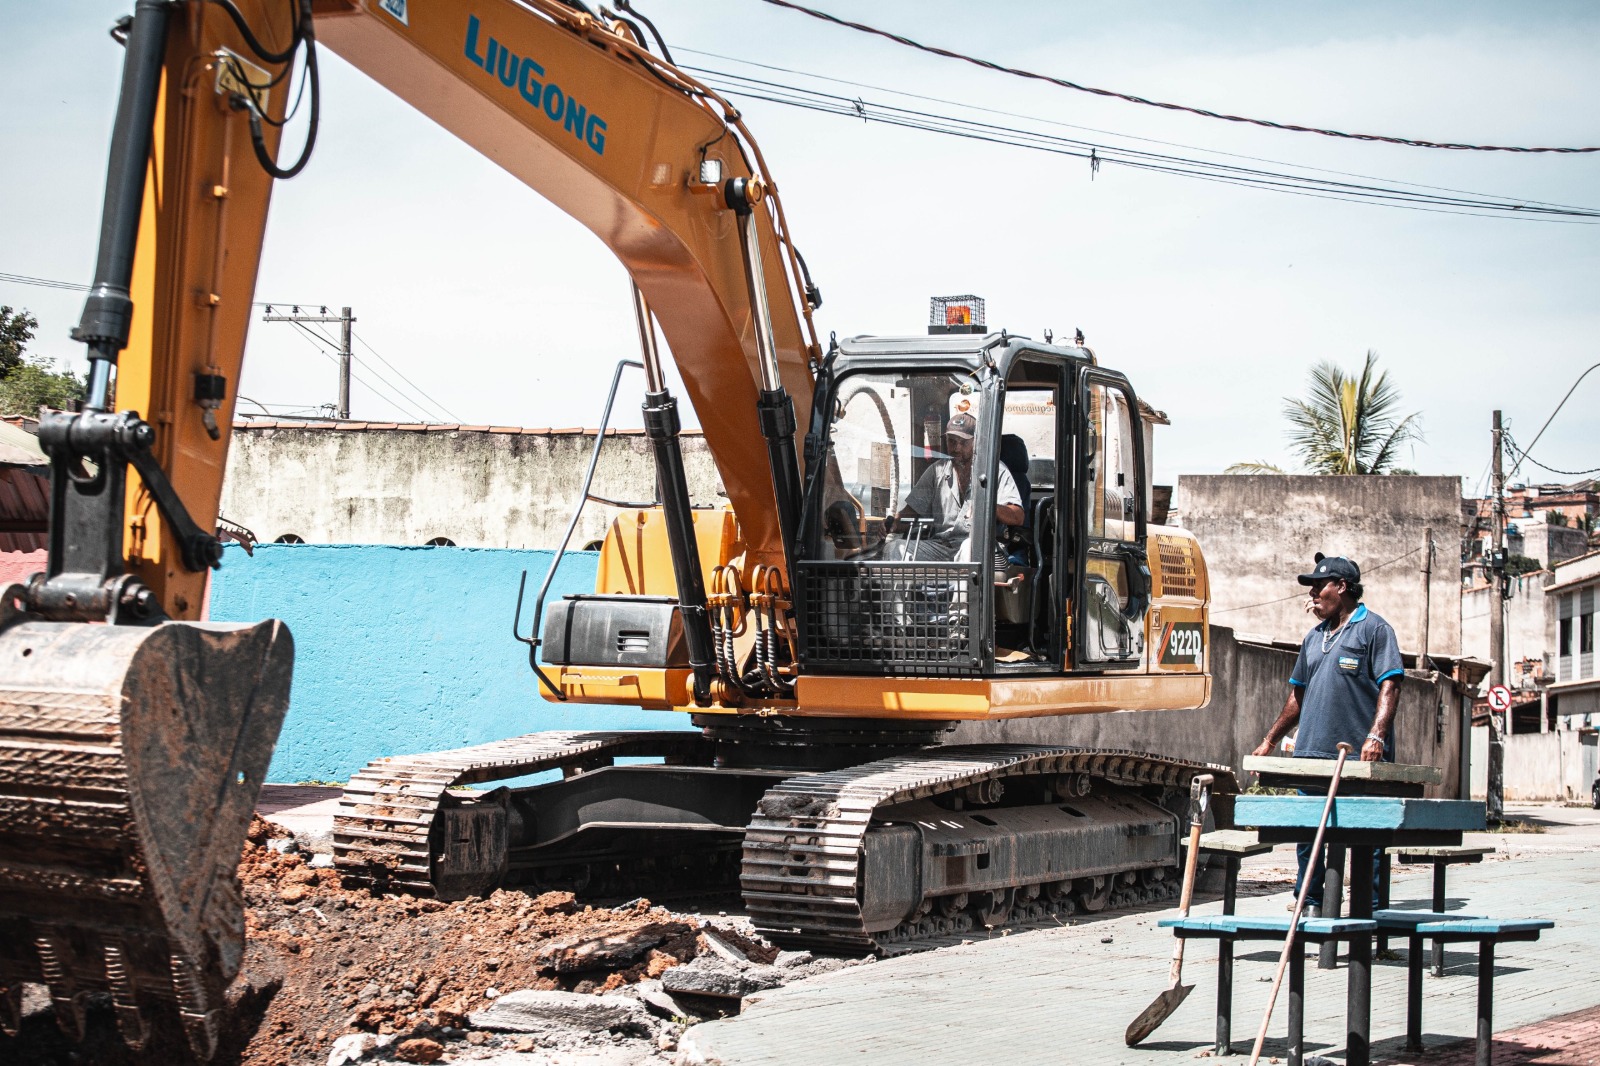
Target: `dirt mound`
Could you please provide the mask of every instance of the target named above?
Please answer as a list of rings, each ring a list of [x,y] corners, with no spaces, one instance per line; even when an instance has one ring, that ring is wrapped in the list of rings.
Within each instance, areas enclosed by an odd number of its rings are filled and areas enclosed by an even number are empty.
[[[239,869],[246,906],[246,962],[231,990],[218,1066],[323,1066],[336,1039],[355,1032],[398,1037],[395,1047],[405,1061],[425,1061],[440,1042],[462,1039],[467,1014],[488,1008],[501,993],[524,989],[608,993],[694,958],[702,948],[698,921],[639,900],[615,909],[582,905],[570,893],[497,891],[491,897],[450,903],[343,888],[336,872],[295,851],[288,832],[257,816],[249,829]],[[103,1066],[188,1063],[187,1046],[172,1019],[157,1019],[153,1039],[142,1052],[132,1052],[118,1039],[109,1002],[91,1004],[87,1042],[73,1045],[59,1033],[43,997],[35,997],[36,1007],[15,1039],[0,1036],[0,1060],[49,1066],[92,1063]]]
[[[604,992],[654,976],[698,954],[698,924],[640,900],[619,909],[579,905],[569,892],[553,892],[535,896],[513,890],[450,904],[407,896],[383,897],[342,888],[333,869],[311,867],[299,854],[276,851],[266,840],[247,844],[239,871],[245,888],[249,966],[262,973],[281,967],[284,978],[239,1061],[246,1066],[280,1066],[325,1060],[330,1043],[343,1033],[362,1031],[385,1035],[461,1027],[467,1014],[488,1007],[501,992],[524,989]]]

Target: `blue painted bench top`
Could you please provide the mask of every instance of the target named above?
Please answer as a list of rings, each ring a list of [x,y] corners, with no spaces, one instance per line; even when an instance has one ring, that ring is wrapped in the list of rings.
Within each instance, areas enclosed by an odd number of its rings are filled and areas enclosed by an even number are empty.
[[[1541,930],[1554,928],[1555,923],[1551,920],[1539,919],[1499,919],[1477,918],[1473,919],[1431,922],[1417,925],[1415,930],[1419,935],[1441,939],[1456,937],[1467,939],[1489,938],[1519,934],[1536,933]]]
[[[1423,937],[1447,939],[1456,934],[1463,939],[1476,939],[1528,933],[1555,927],[1554,921],[1543,919],[1500,919],[1427,911],[1379,910],[1372,916],[1383,930],[1413,932]]]
[[[1455,921],[1473,921],[1480,920],[1477,916],[1461,913],[1445,913],[1422,910],[1400,910],[1387,909],[1374,912],[1373,917],[1385,931],[1396,930],[1408,931],[1421,924]]]
[[[1361,796],[1335,798],[1328,826],[1343,829],[1389,831],[1481,831],[1486,825],[1485,804],[1480,801]],[[1243,795],[1235,799],[1234,820],[1237,825],[1261,828],[1315,828],[1320,820],[1326,799],[1319,796],[1285,796]]]
[[[1277,917],[1222,915],[1159,919],[1158,925],[1191,933],[1244,934],[1258,933],[1282,936],[1289,930],[1289,916]],[[1301,917],[1298,928],[1305,935],[1323,937],[1342,937],[1374,932],[1379,928],[1377,921],[1364,919],[1334,919]]]

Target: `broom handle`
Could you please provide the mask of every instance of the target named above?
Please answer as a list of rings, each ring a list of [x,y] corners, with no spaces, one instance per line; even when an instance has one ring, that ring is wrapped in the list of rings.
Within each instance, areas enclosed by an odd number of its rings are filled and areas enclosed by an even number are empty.
[[[1351,745],[1342,743],[1338,745],[1338,755],[1311,853],[1312,858],[1297,897],[1288,932],[1278,963],[1267,1005],[1252,1050],[1248,1066],[1257,1066],[1270,1023],[1271,1017],[1292,950],[1296,944],[1299,920],[1311,887],[1311,873],[1315,868],[1315,857],[1319,854],[1347,756],[1353,749]]]

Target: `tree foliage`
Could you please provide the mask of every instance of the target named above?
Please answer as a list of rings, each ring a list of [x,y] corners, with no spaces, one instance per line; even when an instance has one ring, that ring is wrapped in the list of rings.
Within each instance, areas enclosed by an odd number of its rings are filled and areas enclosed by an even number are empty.
[[[15,310],[9,306],[0,305],[0,416],[36,416],[41,406],[66,410],[85,396],[85,382],[69,371],[57,371],[49,360],[28,355],[26,350],[38,327],[37,319],[25,309]]]
[[[1402,445],[1420,437],[1419,414],[1398,415],[1399,391],[1385,373],[1376,371],[1377,353],[1369,349],[1360,373],[1352,376],[1331,361],[1320,362],[1312,369],[1306,399],[1286,398],[1284,412],[1291,425],[1290,444],[1308,471],[1318,474],[1347,475],[1380,474],[1392,471]]]
[[[25,309],[16,310],[6,305],[0,305],[0,379],[6,378],[18,367],[23,365],[26,346],[32,341],[38,326],[37,319]]]
[[[86,383],[70,371],[55,371],[48,360],[29,358],[0,379],[0,416],[20,416],[37,417],[40,408],[70,409],[85,397]]]

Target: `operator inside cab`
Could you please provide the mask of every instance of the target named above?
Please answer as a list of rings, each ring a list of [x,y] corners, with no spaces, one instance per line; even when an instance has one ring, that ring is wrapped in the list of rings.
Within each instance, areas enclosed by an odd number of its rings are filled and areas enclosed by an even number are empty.
[[[904,558],[925,561],[971,560],[972,504],[972,470],[977,422],[972,414],[963,412],[951,416],[944,426],[944,447],[947,457],[932,463],[923,473],[907,497],[904,507],[889,521],[889,533],[902,523],[923,522],[922,530],[913,525],[913,535],[908,539]],[[994,494],[995,518],[1000,524],[1013,527],[1023,525],[1025,514],[1020,493],[1006,464],[999,463]]]

